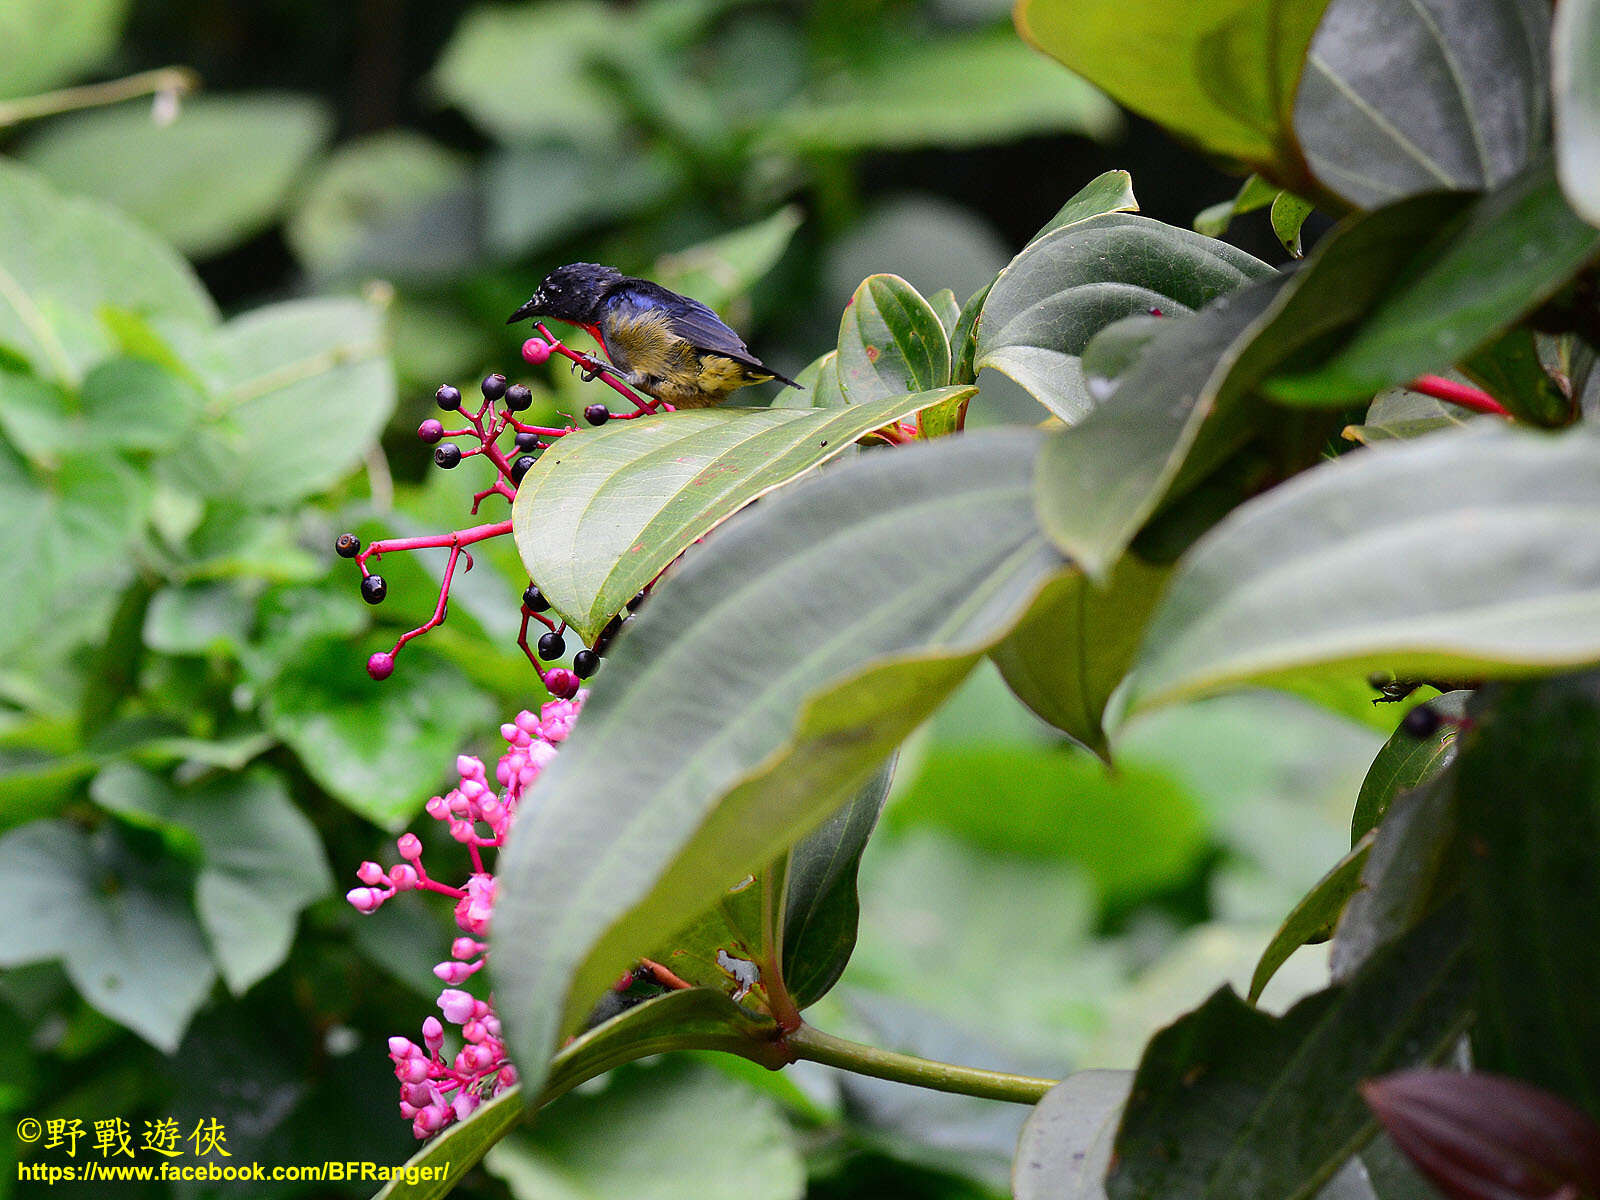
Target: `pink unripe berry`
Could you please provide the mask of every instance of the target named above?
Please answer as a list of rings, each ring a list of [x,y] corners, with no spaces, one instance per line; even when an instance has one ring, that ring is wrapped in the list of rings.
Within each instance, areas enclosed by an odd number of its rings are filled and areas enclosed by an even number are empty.
[[[444,427],[438,419],[430,418],[425,420],[419,425],[417,433],[420,440],[427,444],[433,444],[439,442],[443,435]]]
[[[370,656],[367,665],[367,672],[374,681],[383,681],[391,676],[394,668],[394,656],[388,652],[379,651]]]
[[[551,694],[563,699],[569,699],[575,696],[580,686],[580,680],[576,674],[564,668],[556,668],[545,672],[544,683]]]
[[[541,365],[548,361],[551,353],[551,346],[540,338],[535,337],[525,341],[521,350],[522,356],[526,362],[532,365]]]

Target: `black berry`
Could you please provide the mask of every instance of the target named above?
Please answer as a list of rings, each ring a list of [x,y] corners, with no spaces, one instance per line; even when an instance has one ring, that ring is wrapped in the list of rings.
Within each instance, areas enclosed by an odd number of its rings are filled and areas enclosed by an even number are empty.
[[[423,421],[419,426],[417,433],[420,440],[426,444],[434,444],[439,442],[443,435],[444,427],[439,420],[431,418]]]
[[[565,652],[565,643],[561,635],[552,631],[544,634],[539,640],[537,649],[539,657],[543,660],[548,661],[558,658]]]
[[[492,401],[500,399],[507,391],[507,382],[506,377],[498,373],[494,373],[485,377],[480,385],[483,396],[487,399]]]
[[[433,455],[435,463],[442,469],[453,469],[461,463],[462,455],[459,447],[451,443],[445,443],[436,448]]]
[[[524,411],[532,405],[532,395],[530,389],[522,384],[516,384],[509,387],[505,390],[504,399],[507,409],[516,412]]]
[[[530,468],[538,461],[534,455],[523,455],[515,460],[511,465],[511,476],[513,483],[519,484]]]
[[[1401,727],[1408,735],[1420,739],[1431,737],[1439,728],[1442,723],[1441,715],[1426,703],[1411,709],[1402,720]]]
[[[450,411],[459,409],[462,401],[461,394],[457,388],[448,384],[440,386],[436,391],[435,396],[436,402],[440,409]]]
[[[620,631],[632,618],[625,618],[619,615],[612,618],[602,630],[594,644],[594,649],[597,654],[603,654]]]
[[[593,426],[600,426],[606,423],[611,415],[608,408],[605,404],[598,403],[587,406],[584,411],[584,417],[587,423]]]
[[[588,678],[593,675],[600,665],[600,657],[594,650],[586,648],[577,652],[574,657],[572,670],[581,678]]]
[[[546,611],[551,605],[537,586],[530,584],[523,594],[523,606],[530,612],[536,613]]]
[[[336,553],[342,558],[353,558],[360,552],[361,546],[360,540],[353,533],[343,533],[337,539],[335,545]]]
[[[382,576],[374,574],[363,578],[361,585],[361,593],[363,598],[368,604],[375,605],[383,601],[387,592],[387,585]]]
[[[539,435],[529,432],[522,432],[515,435],[514,444],[519,451],[530,452],[537,452],[540,448]]]

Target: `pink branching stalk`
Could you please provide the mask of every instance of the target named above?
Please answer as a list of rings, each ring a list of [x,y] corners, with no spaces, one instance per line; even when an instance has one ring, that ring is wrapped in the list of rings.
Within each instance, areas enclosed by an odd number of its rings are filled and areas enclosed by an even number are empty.
[[[419,1139],[430,1137],[515,1083],[518,1076],[508,1057],[492,999],[480,999],[463,988],[488,962],[487,936],[496,896],[493,856],[503,844],[523,798],[567,737],[588,693],[577,690],[572,698],[546,702],[538,715],[525,710],[499,730],[508,747],[496,764],[493,785],[481,760],[463,754],[455,762],[459,783],[445,795],[432,797],[426,805],[427,814],[446,825],[451,838],[466,848],[472,870],[459,886],[435,879],[423,865],[423,842],[413,833],[402,834],[396,844],[401,862],[386,869],[374,861],[362,862],[356,873],[362,885],[347,892],[347,900],[360,912],[371,913],[401,892],[428,890],[451,898],[460,935],[451,943],[450,957],[434,966],[434,973],[446,986],[437,1001],[445,1022],[458,1028],[459,1048],[447,1056],[445,1024],[432,1015],[423,1022],[421,1045],[399,1035],[389,1039],[389,1052],[400,1087],[400,1110]]]

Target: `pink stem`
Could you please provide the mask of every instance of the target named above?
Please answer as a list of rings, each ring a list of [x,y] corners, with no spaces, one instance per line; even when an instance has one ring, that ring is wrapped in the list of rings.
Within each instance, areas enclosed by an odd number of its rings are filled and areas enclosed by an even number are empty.
[[[506,520],[446,533],[398,539],[384,539],[373,542],[356,556],[364,576],[368,574],[365,563],[369,557],[381,557],[384,553],[434,548],[448,548],[457,549],[498,536],[509,534],[512,530],[512,520]]]
[[[588,372],[595,375],[637,407],[648,412],[654,412],[659,407],[660,401],[646,401],[616,379],[607,371],[601,369],[602,365],[590,356],[571,350],[552,334],[543,323],[536,326],[549,344],[552,351],[567,358]]]
[[[1490,395],[1482,390],[1436,375],[1423,375],[1407,385],[1410,390],[1478,412],[1510,417],[1510,412]]]

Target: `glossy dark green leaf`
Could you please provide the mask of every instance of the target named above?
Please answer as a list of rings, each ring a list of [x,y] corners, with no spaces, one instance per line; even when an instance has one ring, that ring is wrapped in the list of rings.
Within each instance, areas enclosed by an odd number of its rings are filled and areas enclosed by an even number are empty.
[[[1452,908],[1376,954],[1353,980],[1307,997],[1278,1019],[1251,1008],[1226,988],[1151,1039],[1140,1064],[1115,1145],[1116,1163],[1106,1183],[1110,1200],[1183,1200],[1187,1198],[1257,1196],[1296,1200],[1313,1195],[1373,1131],[1372,1118],[1355,1089],[1358,1082],[1373,1075],[1432,1060],[1446,1052],[1463,1031],[1469,1010],[1472,976],[1461,912]]]
[[[1514,418],[1536,426],[1559,427],[1572,421],[1577,414],[1573,403],[1543,366],[1534,333],[1525,326],[1511,329],[1461,364],[1462,370],[1504,405]]]
[[[893,760],[872,776],[851,801],[789,850],[786,862],[786,898],[783,910],[783,967],[785,984],[797,1007],[803,1010],[827,992],[841,976],[856,942],[859,907],[857,877],[861,856],[876,826],[894,774]]]
[[[769,1046],[774,1027],[755,1020],[726,997],[710,990],[700,988],[671,992],[638,1005],[575,1038],[550,1060],[545,1081],[534,1108],[548,1103],[582,1083],[624,1063],[671,1049],[712,1049],[762,1058],[764,1048]],[[480,1107],[466,1120],[452,1126],[412,1156],[405,1166],[429,1170],[434,1177],[409,1183],[400,1175],[378,1192],[374,1200],[436,1200],[452,1191],[466,1173],[528,1113],[522,1087],[514,1088]]]
[[[874,275],[861,282],[841,319],[837,359],[840,382],[847,399],[854,405],[945,387],[950,383],[951,355],[949,339],[938,315],[912,285],[894,275]]]
[[[1135,215],[1114,212],[1078,220],[1035,239],[1005,268],[989,293],[979,320],[974,367],[996,369],[1025,387],[1041,404],[1070,424],[1080,420],[1094,406],[1083,384],[1080,357],[1093,334],[1122,317],[1157,309],[1171,317],[1201,308],[1252,279],[1273,274],[1269,266],[1230,245]]]
[[[938,316],[948,338],[953,340],[961,313],[961,306],[957,299],[953,290],[949,288],[943,288],[926,298]]]
[[[501,861],[495,939],[516,949],[497,958],[497,998],[525,1080],[540,1080],[556,1043],[642,948],[661,944],[746,873],[763,867],[843,802],[1019,618],[1061,563],[1036,530],[1031,511],[1031,474],[1040,439],[1031,431],[995,432],[909,446],[844,466],[760,506],[723,529],[670,576],[616,648],[563,752],[544,773]]]
[[[1580,219],[1567,205],[1548,162],[1524,171],[1470,204],[1431,240],[1416,247],[1408,260],[1391,261],[1403,274],[1361,318],[1343,344],[1332,348],[1323,360],[1280,375],[1266,389],[1277,399],[1307,403],[1335,403],[1360,398],[1423,373],[1447,368],[1485,344],[1551,295],[1600,252],[1600,231]]]
[[[1240,161],[1291,186],[1304,170],[1290,125],[1296,87],[1312,37],[1328,0],[1248,0],[1244,2],[1165,0],[1132,7],[1109,0],[1073,3],[1064,0],[1024,0],[1016,9],[1016,23],[1026,39],[1109,93],[1113,98],[1208,152]]]
[[[952,352],[952,384],[974,383],[976,377],[975,359],[977,343],[977,329],[983,306],[993,285],[992,281],[969,298],[963,306],[955,328],[950,337]]]
[[[870,431],[974,390],[970,388],[897,395],[836,409],[779,409],[705,408],[615,423],[568,436],[546,451],[521,482],[512,511],[515,540],[530,577],[585,642],[592,642],[609,620],[682,551],[745,505],[818,465],[837,457]]]
[[[1398,724],[1403,708],[1397,704],[1388,708],[1396,715],[1397,727],[1373,761],[1362,783],[1352,816],[1351,839],[1352,847],[1380,822],[1398,794],[1420,785],[1435,776],[1454,759],[1460,728],[1449,721],[1441,722],[1436,730],[1426,737],[1417,737]],[[1464,715],[1467,691],[1452,691],[1442,696],[1434,696],[1431,688],[1423,693],[1434,698],[1424,701],[1444,717],[1458,718]]]
[[[1286,917],[1262,954],[1251,979],[1247,999],[1255,1004],[1278,969],[1298,948],[1315,941],[1326,940],[1348,901],[1360,885],[1360,875],[1371,849],[1372,838],[1368,837],[1357,842],[1348,853],[1324,875]]]
[[[1465,869],[1480,978],[1480,1016],[1474,1032],[1474,1062],[1484,1069],[1514,1075],[1560,1093],[1592,1114],[1600,1114],[1600,976],[1595,948],[1600,942],[1600,675],[1590,674],[1501,686],[1485,692],[1473,707],[1474,726],[1461,742],[1458,786],[1462,827],[1469,846]]]
[[[1369,446],[1384,441],[1408,440],[1441,430],[1459,428],[1476,419],[1482,419],[1457,406],[1446,404],[1432,397],[1405,389],[1392,389],[1377,396],[1369,408],[1364,424],[1347,426],[1343,432],[1345,439]]]
[[[781,389],[769,406],[773,409],[842,408],[849,403],[839,386],[837,367],[837,350],[831,350],[811,363],[795,377],[798,389]]]
[[[1400,677],[1460,679],[1539,672],[1600,660],[1600,548],[1586,532],[1600,515],[1600,437],[1581,426],[1557,435],[1529,433],[1494,424],[1379,447],[1321,465],[1243,505],[1197,543],[1183,561],[1150,625],[1129,692],[1130,712],[1250,681],[1267,684],[1300,676],[1391,672]]]
[[[1592,224],[1600,224],[1600,5],[1593,0],[1574,0],[1557,7],[1553,20],[1551,55],[1556,157],[1562,186],[1572,207]]]
[[[1076,1072],[1056,1086],[1038,1103],[1023,1128],[1013,1166],[1013,1194],[1016,1200],[1105,1200],[1104,1178],[1111,1162],[1114,1135],[1133,1082],[1133,1072],[1123,1070],[1089,1070]]]
[[[1372,207],[1416,192],[1494,187],[1520,170],[1544,140],[1548,111],[1549,7],[1535,0],[1422,0],[1401,6],[1382,0],[1333,0],[1316,34],[1294,104],[1294,129],[1313,175],[1323,186],[1359,207]]]
[[[1150,565],[1129,554],[1116,564],[1103,588],[1076,572],[1062,575],[1041,596],[1037,606],[990,654],[1009,687],[1034,713],[1103,756],[1109,752],[1101,721],[1107,702],[1133,660],[1148,619],[1160,597],[1171,567]]]
[[[1078,190],[1030,240],[1029,244],[1056,230],[1101,215],[1114,212],[1136,213],[1140,207],[1133,191],[1131,174],[1122,170],[1113,170],[1102,173]]]

